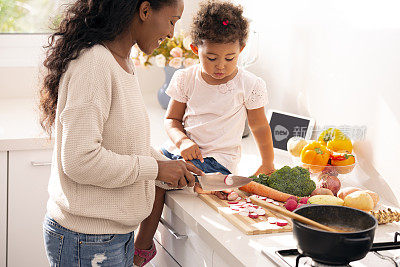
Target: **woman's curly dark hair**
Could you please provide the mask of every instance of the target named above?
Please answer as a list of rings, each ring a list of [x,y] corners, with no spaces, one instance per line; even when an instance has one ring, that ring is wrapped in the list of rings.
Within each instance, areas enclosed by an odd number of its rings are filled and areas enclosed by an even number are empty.
[[[51,135],[53,125],[55,121],[59,83],[62,76],[68,66],[69,62],[77,58],[82,50],[107,41],[112,41],[128,27],[139,7],[145,1],[149,2],[152,9],[157,10],[166,5],[173,5],[177,0],[77,0],[71,5],[67,7],[60,24],[56,30],[49,38],[48,45],[44,47],[46,50],[46,57],[43,64],[47,71],[44,77],[39,93],[40,101],[39,108],[41,112],[40,123],[43,129]]]
[[[228,2],[212,1],[208,1],[202,3],[198,12],[194,18],[190,33],[191,39],[196,46],[202,45],[204,40],[211,41],[217,43],[230,43],[238,40],[241,47],[245,45],[248,35],[249,22],[243,15],[243,9],[240,5],[238,6]]]

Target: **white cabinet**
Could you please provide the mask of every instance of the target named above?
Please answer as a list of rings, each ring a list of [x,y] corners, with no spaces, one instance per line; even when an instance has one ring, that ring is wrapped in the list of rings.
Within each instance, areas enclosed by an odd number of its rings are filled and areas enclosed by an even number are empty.
[[[163,222],[159,224],[155,237],[155,238],[168,252],[182,267],[212,267],[213,251],[211,247],[207,244],[165,205],[162,218]]]
[[[180,266],[168,253],[157,241],[155,241],[155,245],[157,250],[157,254],[156,255],[146,266],[160,267],[180,267]]]
[[[0,266],[6,266],[6,248],[7,216],[7,168],[8,170],[7,161],[7,152],[0,152]]]
[[[9,151],[8,195],[8,267],[35,266],[41,267],[49,265],[46,256],[44,248],[42,229],[42,224],[46,209],[46,205],[48,197],[47,187],[50,174],[51,150],[26,150],[22,151]]]
[[[216,267],[231,267],[232,265],[226,262],[224,258],[220,256],[214,251],[212,263],[213,265],[211,266]]]

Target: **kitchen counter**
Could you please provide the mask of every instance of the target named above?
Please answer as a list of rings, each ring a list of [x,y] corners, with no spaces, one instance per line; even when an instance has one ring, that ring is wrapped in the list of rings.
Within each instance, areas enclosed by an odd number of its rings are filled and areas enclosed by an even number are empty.
[[[40,127],[38,120],[37,106],[32,98],[18,98],[16,99],[13,98],[9,99],[0,99],[0,151],[20,150],[39,149],[47,149],[52,148],[53,144],[48,138],[44,132]]]
[[[193,195],[178,191],[167,192],[166,200],[166,204],[170,209],[211,247],[220,256],[231,266],[270,266],[272,261],[260,252],[264,249],[271,248],[287,249],[296,247],[295,241],[291,232],[283,233],[256,235],[246,235],[231,224],[221,215],[216,212],[201,200]],[[385,225],[379,225],[376,231],[374,242],[392,242],[395,232],[400,230],[400,223],[393,223]]]
[[[295,241],[291,233],[283,233],[248,236],[229,223],[226,219],[216,212],[195,196],[183,191],[173,191],[166,194],[166,205],[186,224],[197,234],[225,261],[233,266],[271,266],[271,261],[261,253],[262,249],[275,247],[282,248],[295,248]],[[40,128],[37,122],[37,115],[32,99],[0,99],[0,151],[51,148],[52,144]],[[144,92],[143,95],[146,102],[151,123],[152,144],[157,147],[167,140],[167,136],[162,129],[164,110],[158,105],[155,92]],[[239,165],[239,174],[248,175],[255,171],[260,163],[256,146],[251,135],[243,140],[242,159]],[[379,226],[376,232],[375,242],[392,241],[393,233],[400,230],[400,223]],[[290,158],[287,154],[277,151],[275,157],[276,169],[290,162]]]

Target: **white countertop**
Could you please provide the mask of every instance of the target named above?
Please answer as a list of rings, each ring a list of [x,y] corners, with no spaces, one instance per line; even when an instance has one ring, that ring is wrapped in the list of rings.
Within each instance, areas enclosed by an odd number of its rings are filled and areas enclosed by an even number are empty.
[[[39,149],[48,149],[52,148],[52,143],[40,127],[38,120],[38,116],[37,107],[34,100],[31,98],[22,98],[14,99],[0,99],[0,151],[20,150]]]
[[[266,234],[262,235],[248,236],[229,223],[226,219],[209,207],[205,203],[195,196],[186,194],[181,191],[168,192],[166,199],[167,206],[222,257],[235,266],[271,266],[271,261],[261,253],[262,249],[270,247],[289,248],[295,248],[295,242],[291,233]],[[40,128],[36,108],[32,99],[0,99],[0,151],[51,148],[52,144]],[[157,147],[168,139],[163,129],[163,116],[165,111],[158,105],[156,92],[143,92],[151,123],[151,130],[152,144]],[[239,174],[250,175],[256,170],[260,162],[257,149],[251,135],[243,140],[242,159],[239,165]],[[400,230],[400,224],[381,225],[376,229],[375,242],[392,241],[394,232]],[[276,153],[276,168],[283,166],[286,162],[290,162],[290,158],[283,153]]]

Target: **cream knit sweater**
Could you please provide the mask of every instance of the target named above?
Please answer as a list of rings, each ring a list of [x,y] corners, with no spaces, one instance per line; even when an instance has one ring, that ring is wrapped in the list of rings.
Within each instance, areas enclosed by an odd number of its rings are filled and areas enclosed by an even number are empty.
[[[155,181],[158,171],[156,159],[161,160],[167,159],[150,146],[149,118],[144,105],[137,77],[124,71],[107,49],[99,44],[82,52],[79,57],[71,62],[60,80],[55,128],[55,144],[51,174],[48,188],[50,197],[47,205],[48,215],[61,225],[73,231],[90,234],[121,234],[130,232],[136,229],[141,221],[149,215],[153,206],[155,190]]]

